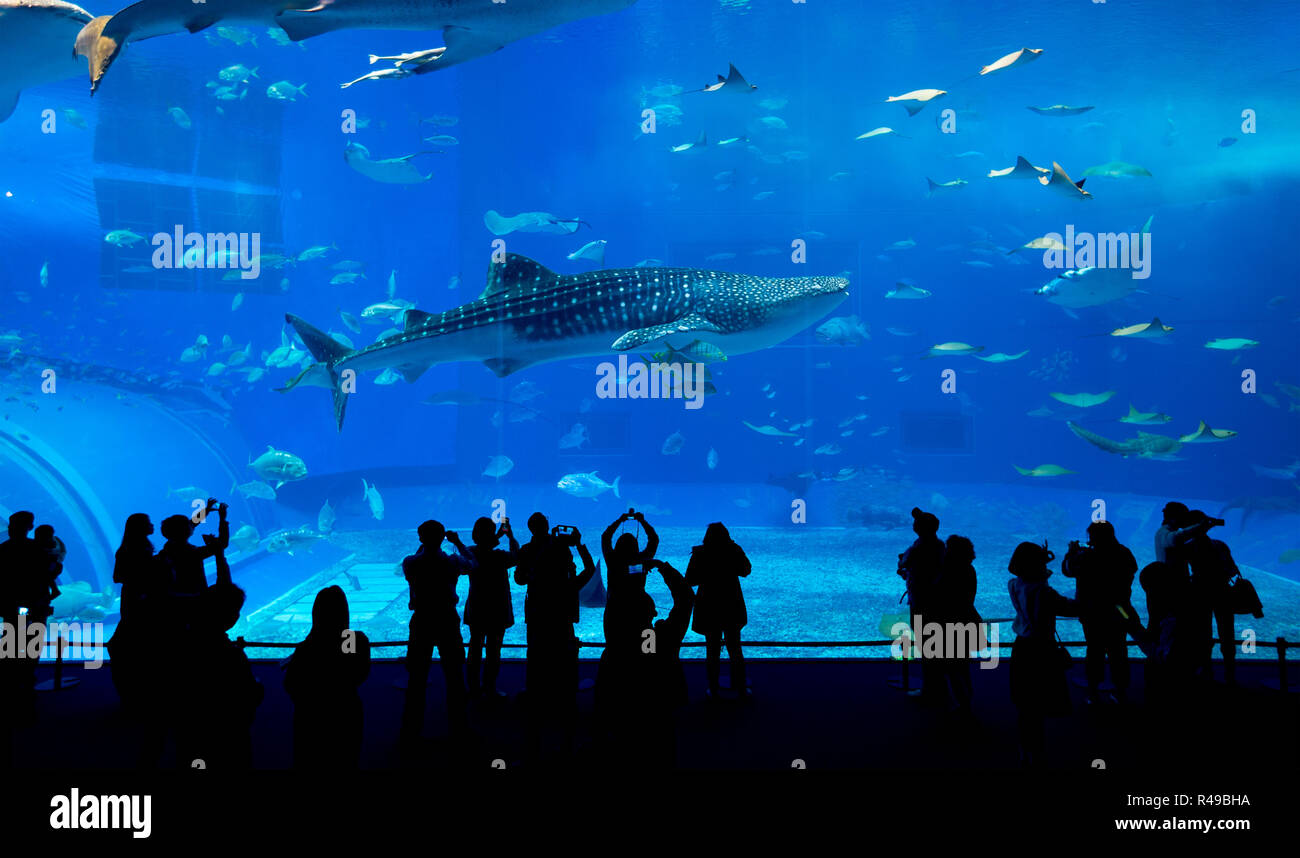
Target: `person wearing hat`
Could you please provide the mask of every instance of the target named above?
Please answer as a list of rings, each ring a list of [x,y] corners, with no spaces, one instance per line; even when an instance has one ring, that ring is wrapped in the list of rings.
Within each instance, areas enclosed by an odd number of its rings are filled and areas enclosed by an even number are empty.
[[[1057,616],[1078,617],[1078,603],[1064,596],[1046,583],[1051,574],[1048,565],[1056,556],[1046,546],[1022,541],[1014,551],[1008,567],[1012,576],[1007,585],[1016,614],[1013,625],[1015,636],[1012,648],[1009,679],[1012,700],[1018,711],[1018,727],[1022,763],[1027,766],[1040,765],[1045,742],[1045,721],[1048,716],[1067,714],[1070,707],[1065,671],[1068,666],[1057,643],[1056,620]]]
[[[907,595],[910,608],[912,627],[918,635],[927,615],[934,615],[931,620],[938,620],[941,609],[935,602],[936,585],[941,575],[944,557],[944,543],[937,535],[940,523],[936,515],[914,507],[911,512],[916,539],[906,551],[899,555],[898,573],[907,584]],[[925,705],[942,705],[946,687],[941,659],[923,659],[921,663],[922,685],[919,696]]]
[[[1220,540],[1209,538],[1208,528],[1224,525],[1223,519],[1213,519],[1201,510],[1192,510],[1189,515],[1191,533],[1182,550],[1190,569],[1190,611],[1193,627],[1202,640],[1196,659],[1197,672],[1206,678],[1212,677],[1212,655],[1216,629],[1224,664],[1225,680],[1229,685],[1235,684],[1235,618],[1231,602],[1231,581],[1239,572],[1228,546]]]

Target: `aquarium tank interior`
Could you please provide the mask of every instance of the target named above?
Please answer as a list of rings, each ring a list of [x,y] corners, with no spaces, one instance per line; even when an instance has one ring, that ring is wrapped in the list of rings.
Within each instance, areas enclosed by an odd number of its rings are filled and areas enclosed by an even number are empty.
[[[534,511],[576,529],[599,561],[601,532],[632,508],[659,534],[658,556],[683,571],[710,522],[724,522],[753,565],[743,584],[751,657],[889,658],[890,625],[908,614],[898,557],[912,542],[913,507],[974,542],[978,611],[1011,638],[1008,560],[1019,542],[1049,543],[1057,589],[1071,593],[1058,557],[1103,519],[1145,567],[1169,500],[1208,512],[1266,609],[1237,623],[1263,642],[1300,633],[1300,305],[1293,248],[1300,175],[1300,74],[1292,40],[1300,15],[1295,3],[672,0],[572,0],[399,4],[353,0],[296,12],[214,0],[201,5],[144,0],[129,15],[52,0],[0,0],[0,385],[0,516],[27,509],[67,545],[53,618],[115,628],[121,609],[112,566],[128,515],[195,515],[194,544],[218,531],[207,497],[229,504],[231,576],[248,594],[237,626],[253,658],[279,658],[310,629],[316,592],[337,584],[380,657],[402,656],[412,611],[400,561],[418,548],[416,526],[435,518],[467,540],[476,519],[509,520],[522,542]],[[604,563],[574,626],[583,643],[601,643]],[[510,582],[515,617],[504,642],[525,643],[524,588]],[[664,580],[651,573],[645,587],[661,604],[670,600]],[[615,528],[646,543],[645,527],[630,519]],[[1078,621],[1062,619],[1062,636],[1079,640]]]

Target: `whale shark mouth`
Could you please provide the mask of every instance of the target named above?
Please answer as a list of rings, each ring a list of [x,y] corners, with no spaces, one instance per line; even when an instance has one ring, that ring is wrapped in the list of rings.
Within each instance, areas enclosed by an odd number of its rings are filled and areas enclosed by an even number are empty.
[[[352,350],[295,315],[285,315],[316,361],[279,390],[283,392],[300,385],[327,387],[332,392],[336,424],[341,429],[346,405],[345,372],[394,369],[412,383],[433,365],[454,362],[480,362],[500,378],[541,363],[665,346],[674,340],[702,339],[730,356],[765,349],[792,337],[829,312],[848,296],[848,280],[838,277],[768,278],[724,272],[678,268],[608,269],[573,275],[559,275],[525,256],[507,253],[502,261],[490,264],[485,291],[478,299],[440,313],[406,310],[403,330],[362,349]]]

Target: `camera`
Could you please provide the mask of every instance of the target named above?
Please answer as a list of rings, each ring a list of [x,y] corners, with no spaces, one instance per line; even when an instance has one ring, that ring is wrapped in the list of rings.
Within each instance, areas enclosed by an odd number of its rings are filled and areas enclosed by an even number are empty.
[[[551,533],[552,537],[564,544],[569,545],[577,544],[577,527],[566,525],[557,525],[552,528]]]

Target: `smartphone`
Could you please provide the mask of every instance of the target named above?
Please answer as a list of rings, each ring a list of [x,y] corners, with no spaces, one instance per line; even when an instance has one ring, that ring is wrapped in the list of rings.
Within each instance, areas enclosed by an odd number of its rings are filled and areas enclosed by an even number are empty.
[[[630,575],[642,575],[647,574],[648,568],[642,564],[634,564],[629,566],[628,571]]]

